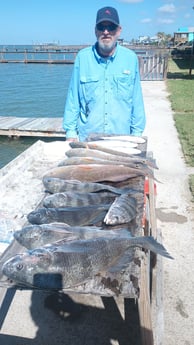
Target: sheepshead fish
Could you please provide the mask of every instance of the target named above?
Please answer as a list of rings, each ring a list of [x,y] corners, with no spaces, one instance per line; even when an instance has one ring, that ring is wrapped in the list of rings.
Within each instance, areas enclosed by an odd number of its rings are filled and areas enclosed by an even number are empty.
[[[144,169],[139,169],[118,165],[107,165],[109,166],[98,164],[82,165],[62,166],[54,168],[47,172],[43,177],[54,177],[61,178],[67,180],[78,180],[84,182],[101,182],[106,181],[115,182],[119,182],[127,180],[127,179],[139,176],[148,176]]]
[[[70,206],[74,207],[78,207],[91,205],[108,204],[112,203],[117,195],[110,192],[86,193],[72,192],[64,192],[62,193],[56,193],[48,196],[44,198],[43,202],[43,206],[45,207],[52,208],[57,208],[70,207]]]
[[[137,213],[137,203],[135,198],[128,195],[124,194],[117,197],[110,207],[104,219],[104,222],[108,225],[113,225],[127,223],[129,222],[136,217]]]
[[[127,192],[135,192],[131,189],[127,188],[117,188],[106,184],[91,182],[83,182],[76,180],[66,180],[58,178],[52,177],[43,177],[43,183],[46,190],[47,191],[51,193],[57,193],[69,191],[86,193],[102,191],[108,191],[117,194],[121,194]]]
[[[124,255],[127,250],[132,247],[142,247],[168,258],[172,258],[168,253],[162,244],[158,243],[153,237],[130,237],[124,236],[122,237],[114,236],[111,238],[101,237],[96,239],[86,240],[77,240],[58,246],[54,244],[44,247],[28,251],[14,256],[5,262],[2,269],[5,276],[21,284],[42,289],[63,289],[73,287],[81,284],[92,278],[96,275],[109,270],[114,267],[117,263]]]
[[[86,148],[72,148],[68,150],[65,152],[66,156],[70,158],[73,157],[86,157],[97,158],[108,161],[120,162],[128,164],[144,164],[151,167],[152,168],[158,169],[158,168],[154,159],[150,157],[133,156],[133,155],[126,157],[125,157],[121,155],[117,155],[104,152],[103,151]],[[63,163],[62,161],[61,164]]]
[[[125,235],[130,236],[130,232],[127,229],[107,230],[102,229],[102,227],[92,226],[70,226],[64,223],[51,223],[49,224],[33,225],[29,225],[24,227],[20,230],[15,231],[14,238],[23,246],[28,249],[32,249],[39,248],[48,244],[56,242],[61,245],[62,240],[64,243],[68,241],[79,239],[81,240],[86,239],[90,239],[100,237],[110,237],[118,235],[118,237]]]
[[[46,224],[56,222],[63,222],[68,224],[72,226],[81,225],[79,226],[88,225],[93,225],[103,220],[106,213],[110,205],[94,205],[90,206],[77,207],[55,208],[40,208],[29,213],[27,216],[29,223],[34,224]]]

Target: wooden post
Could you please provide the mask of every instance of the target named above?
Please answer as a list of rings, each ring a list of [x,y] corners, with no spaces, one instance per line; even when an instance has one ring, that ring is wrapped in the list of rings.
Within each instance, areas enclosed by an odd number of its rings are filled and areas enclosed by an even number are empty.
[[[154,341],[155,345],[162,345],[163,341],[164,326],[163,305],[163,274],[162,257],[158,255],[155,261],[155,266],[151,268],[152,270],[152,289],[151,294],[152,314],[152,318],[154,325]],[[154,183],[153,179],[149,179],[149,201],[150,219],[151,235],[155,238],[161,243],[162,242],[161,233],[157,228],[157,222],[155,209],[156,207],[156,199],[155,192]]]
[[[141,331],[142,345],[154,345],[153,331],[152,327],[151,308],[150,300],[149,287],[149,281],[148,283],[149,275],[148,255],[145,255],[145,258],[142,260],[141,265],[141,273],[140,292],[140,296],[138,300],[138,306]]]

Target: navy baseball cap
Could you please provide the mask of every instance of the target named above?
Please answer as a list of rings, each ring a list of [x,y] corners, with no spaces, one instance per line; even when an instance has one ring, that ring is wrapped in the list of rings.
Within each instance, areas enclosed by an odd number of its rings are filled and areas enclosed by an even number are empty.
[[[99,24],[100,22],[107,21],[114,23],[115,25],[119,25],[119,17],[116,9],[112,7],[106,7],[99,9],[97,13],[96,20],[96,24]]]

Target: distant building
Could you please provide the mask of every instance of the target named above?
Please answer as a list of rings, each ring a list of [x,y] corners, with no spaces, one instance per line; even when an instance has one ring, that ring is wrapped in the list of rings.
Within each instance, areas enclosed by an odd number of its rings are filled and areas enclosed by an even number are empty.
[[[194,38],[194,27],[182,27],[180,28],[179,28],[177,32],[174,32],[174,45],[176,45],[180,43],[185,43],[193,40]]]

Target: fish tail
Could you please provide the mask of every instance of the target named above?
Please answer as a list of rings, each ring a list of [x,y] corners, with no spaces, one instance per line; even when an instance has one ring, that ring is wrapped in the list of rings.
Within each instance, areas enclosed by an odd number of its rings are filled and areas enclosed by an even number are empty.
[[[156,240],[151,236],[146,236],[148,237],[141,236],[143,237],[139,237],[138,241],[140,245],[144,248],[149,250],[155,253],[170,259],[174,259],[173,258],[167,251],[163,245]]]

